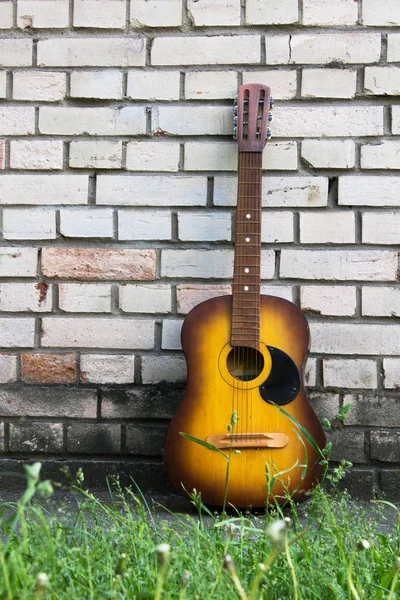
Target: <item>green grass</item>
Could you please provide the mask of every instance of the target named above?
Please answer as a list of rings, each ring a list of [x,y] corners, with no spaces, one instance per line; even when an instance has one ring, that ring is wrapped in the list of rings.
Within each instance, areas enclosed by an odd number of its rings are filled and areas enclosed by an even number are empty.
[[[59,509],[49,510],[36,499],[39,493],[51,493],[49,482],[39,482],[39,465],[27,467],[27,490],[19,502],[0,505],[2,534],[0,544],[0,600],[38,599],[169,599],[228,600],[238,598],[273,600],[388,599],[400,598],[400,586],[397,580],[400,568],[400,519],[395,505],[385,506],[394,515],[384,534],[378,531],[377,523],[382,520],[382,503],[375,504],[375,517],[368,516],[343,493],[337,492],[336,485],[343,474],[343,467],[339,467],[331,478],[331,493],[318,488],[302,506],[289,503],[283,512],[279,506],[254,516],[233,513],[222,516],[207,511],[197,496],[191,496],[197,510],[193,515],[172,515],[162,511],[152,514],[143,498],[130,489],[122,490],[117,484],[110,489],[110,502],[99,501],[95,496],[76,487],[75,494],[76,509],[65,512]]]

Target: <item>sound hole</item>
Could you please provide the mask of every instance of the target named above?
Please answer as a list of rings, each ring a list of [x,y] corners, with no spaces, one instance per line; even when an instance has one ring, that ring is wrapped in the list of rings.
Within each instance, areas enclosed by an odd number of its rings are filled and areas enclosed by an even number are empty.
[[[236,379],[240,381],[250,381],[257,378],[262,372],[264,365],[264,359],[261,353],[257,350],[253,348],[244,346],[239,346],[237,347],[233,347],[229,353],[227,359],[227,367],[230,374]]]

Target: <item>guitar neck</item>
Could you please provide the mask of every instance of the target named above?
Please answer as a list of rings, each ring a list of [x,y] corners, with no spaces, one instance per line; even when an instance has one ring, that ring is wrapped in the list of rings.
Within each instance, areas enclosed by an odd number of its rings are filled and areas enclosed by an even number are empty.
[[[260,340],[260,282],[261,248],[262,189],[262,152],[239,152],[238,171],[238,189],[236,223],[232,317],[231,326],[231,346],[246,346],[258,349]]]

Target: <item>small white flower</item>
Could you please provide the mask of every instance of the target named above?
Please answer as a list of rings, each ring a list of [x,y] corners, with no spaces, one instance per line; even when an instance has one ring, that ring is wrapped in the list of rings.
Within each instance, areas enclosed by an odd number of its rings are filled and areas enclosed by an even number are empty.
[[[156,551],[158,556],[158,560],[160,565],[164,565],[167,563],[170,551],[170,545],[166,543],[161,543],[163,544],[159,544],[156,548]]]
[[[36,591],[39,595],[41,593],[47,588],[49,581],[48,577],[46,573],[41,572],[40,574],[39,572],[36,578]]]
[[[266,533],[267,536],[274,545],[278,545],[282,543],[285,537],[285,533],[288,525],[284,520],[277,520],[270,523],[267,528]]]
[[[368,540],[361,540],[358,544],[357,546],[358,550],[366,550],[370,549],[370,544]]]

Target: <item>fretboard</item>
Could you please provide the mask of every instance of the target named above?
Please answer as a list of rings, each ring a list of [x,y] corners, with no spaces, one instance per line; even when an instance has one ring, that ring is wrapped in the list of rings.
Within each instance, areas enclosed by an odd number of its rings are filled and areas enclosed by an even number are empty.
[[[235,248],[231,334],[231,346],[247,346],[258,349],[260,338],[260,279],[261,245],[262,191],[262,152],[239,152],[238,173],[238,188],[236,222]]]

